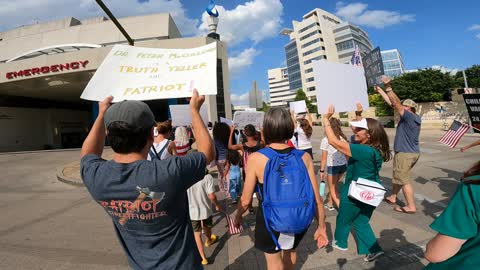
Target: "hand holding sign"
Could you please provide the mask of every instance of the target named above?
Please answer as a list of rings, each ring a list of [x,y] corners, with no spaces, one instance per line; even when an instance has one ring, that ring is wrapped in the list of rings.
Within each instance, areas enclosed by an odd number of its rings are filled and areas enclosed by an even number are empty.
[[[390,83],[391,82],[391,78],[387,77],[389,76],[383,75],[381,78],[382,82],[386,85]]]
[[[205,96],[199,96],[197,89],[193,89],[193,94],[190,100],[190,107],[196,111],[199,112],[201,107],[205,100]]]

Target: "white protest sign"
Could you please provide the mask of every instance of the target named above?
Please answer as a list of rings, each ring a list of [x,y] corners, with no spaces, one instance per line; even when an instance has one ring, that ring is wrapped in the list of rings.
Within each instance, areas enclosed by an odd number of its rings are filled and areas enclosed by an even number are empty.
[[[192,95],[192,87],[198,88],[200,95],[217,95],[216,71],[217,67],[217,48],[215,42],[201,47],[188,49],[165,49],[136,47],[123,45],[115,45],[99,67],[81,95],[82,99],[98,101],[104,100],[106,96],[110,95],[114,97],[114,102],[125,100],[150,100],[188,97]]]
[[[232,120],[224,118],[225,117],[220,117],[220,121],[221,123],[225,123],[230,126],[233,126],[234,124],[234,122]]]
[[[242,111],[236,111],[234,115],[233,121],[237,126],[238,128],[243,129],[246,125],[251,124],[255,126],[257,130],[259,130],[263,127],[264,112]]]
[[[326,112],[329,104],[334,104],[336,112],[346,112],[355,110],[357,101],[361,103],[364,109],[370,108],[369,106],[366,81],[363,68],[347,64],[342,64],[324,61],[314,61],[312,66],[314,75],[317,94],[317,101],[318,113],[322,114]]]
[[[179,126],[190,126],[192,123],[192,121],[190,109],[190,105],[171,105],[169,106],[170,112],[170,114],[172,118],[172,126],[178,127]],[[207,125],[208,121],[208,115],[207,106],[203,105],[202,106],[200,110],[200,114],[205,125]]]
[[[244,111],[253,112],[257,111],[256,108],[245,108]]]
[[[289,104],[290,110],[294,112],[296,114],[304,113],[307,112],[307,108],[305,100],[300,100],[302,101],[298,101],[290,102]]]

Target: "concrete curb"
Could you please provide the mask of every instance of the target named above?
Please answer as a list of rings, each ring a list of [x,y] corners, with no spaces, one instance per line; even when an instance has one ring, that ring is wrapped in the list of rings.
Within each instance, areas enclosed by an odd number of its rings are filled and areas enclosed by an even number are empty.
[[[69,166],[67,165],[60,168],[56,170],[57,180],[58,180],[64,183],[75,186],[80,187],[84,187],[84,184],[82,180],[64,175],[64,169]]]

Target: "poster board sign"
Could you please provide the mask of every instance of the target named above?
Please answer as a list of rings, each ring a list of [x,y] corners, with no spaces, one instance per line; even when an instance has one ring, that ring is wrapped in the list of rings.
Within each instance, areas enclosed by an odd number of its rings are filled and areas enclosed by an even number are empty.
[[[305,100],[300,100],[302,101],[298,101],[290,102],[289,104],[290,110],[294,112],[296,114],[305,113],[307,112],[307,108]]]
[[[464,94],[463,96],[467,109],[471,123],[471,125],[475,128],[477,128],[473,130],[477,133],[480,133],[477,129],[480,129],[480,94]]]
[[[230,126],[233,126],[234,124],[235,123],[231,120],[223,117],[220,117],[220,121],[221,123],[225,123]]]
[[[365,75],[367,82],[368,87],[372,87],[375,85],[382,85],[381,77],[384,73],[384,68],[380,49],[381,48],[377,47],[369,53],[362,57],[362,60],[365,72]]]
[[[198,89],[200,95],[217,95],[217,48],[215,42],[204,46],[188,49],[165,49],[137,47],[122,45],[115,45],[99,67],[81,95],[82,100],[103,101],[108,94],[114,97],[114,102],[125,100],[149,100],[190,97],[194,88]]]
[[[255,108],[245,108],[245,111],[252,112],[254,112],[258,110]]]
[[[326,112],[329,104],[333,104],[335,106],[336,112],[345,112],[354,111],[356,107],[356,103],[360,101],[365,111],[369,106],[367,88],[363,68],[351,65],[324,61],[313,61],[313,70],[317,95],[317,101],[318,113],[322,114],[322,113]]]
[[[238,111],[234,114],[233,122],[237,125],[238,129],[243,129],[246,125],[250,124],[254,125],[257,130],[259,130],[263,127],[264,112]]]
[[[192,121],[190,109],[190,105],[186,104],[187,105],[171,105],[169,106],[170,112],[170,114],[172,118],[172,126],[176,127],[181,126],[190,126],[192,123]],[[208,113],[207,106],[203,104],[200,110],[200,114],[205,125],[206,126],[208,122]]]

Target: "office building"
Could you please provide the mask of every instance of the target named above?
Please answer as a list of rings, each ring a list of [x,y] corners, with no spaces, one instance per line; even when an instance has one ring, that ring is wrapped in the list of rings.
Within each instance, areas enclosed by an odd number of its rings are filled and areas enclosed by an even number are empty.
[[[389,76],[391,78],[399,77],[400,76],[404,73],[406,72],[400,52],[396,49],[391,49],[393,50],[389,50],[381,51],[383,65],[384,67],[385,75]]]
[[[258,109],[263,107],[263,94],[257,87],[257,83],[255,80],[252,85],[252,88],[249,93],[249,104],[250,108],[256,108]]]
[[[362,54],[366,54],[373,50],[373,46],[370,41],[368,34],[357,26],[354,25],[348,22],[344,22],[335,26],[333,29],[333,34],[334,32],[338,56],[338,63],[350,63],[353,54],[357,45],[361,53]]]
[[[271,107],[283,107],[288,106],[288,102],[293,101],[296,95],[296,89],[291,90],[289,80],[288,70],[285,66],[284,68],[277,68],[268,70],[268,76]]]
[[[97,103],[80,99],[81,93],[114,44],[127,44],[126,40],[112,22],[104,17],[81,20],[71,17],[55,21],[24,26],[9,30],[0,33],[0,109],[0,128],[2,135],[0,142],[0,152],[7,151],[34,150],[60,148],[80,147],[97,113]],[[217,41],[217,83],[218,95],[208,96],[205,103],[208,109],[209,121],[217,121],[219,116],[231,118],[231,110],[227,51],[225,43],[208,37],[199,37],[183,38],[171,16],[167,13],[123,18],[118,20],[135,41],[135,46],[155,48],[192,48],[202,46]],[[159,122],[168,119],[168,105],[187,103],[186,98],[147,101]]]
[[[283,29],[280,34],[289,36],[290,40],[285,47],[286,59],[289,81],[289,86],[291,90],[303,89],[312,102],[316,105],[316,96],[315,83],[313,73],[312,62],[318,60],[324,60],[345,63],[350,60],[354,50],[354,45],[358,44],[362,52],[367,52],[373,48],[366,32],[354,25],[343,21],[335,15],[320,9],[315,9],[304,15],[302,21],[292,21],[293,29]]]

